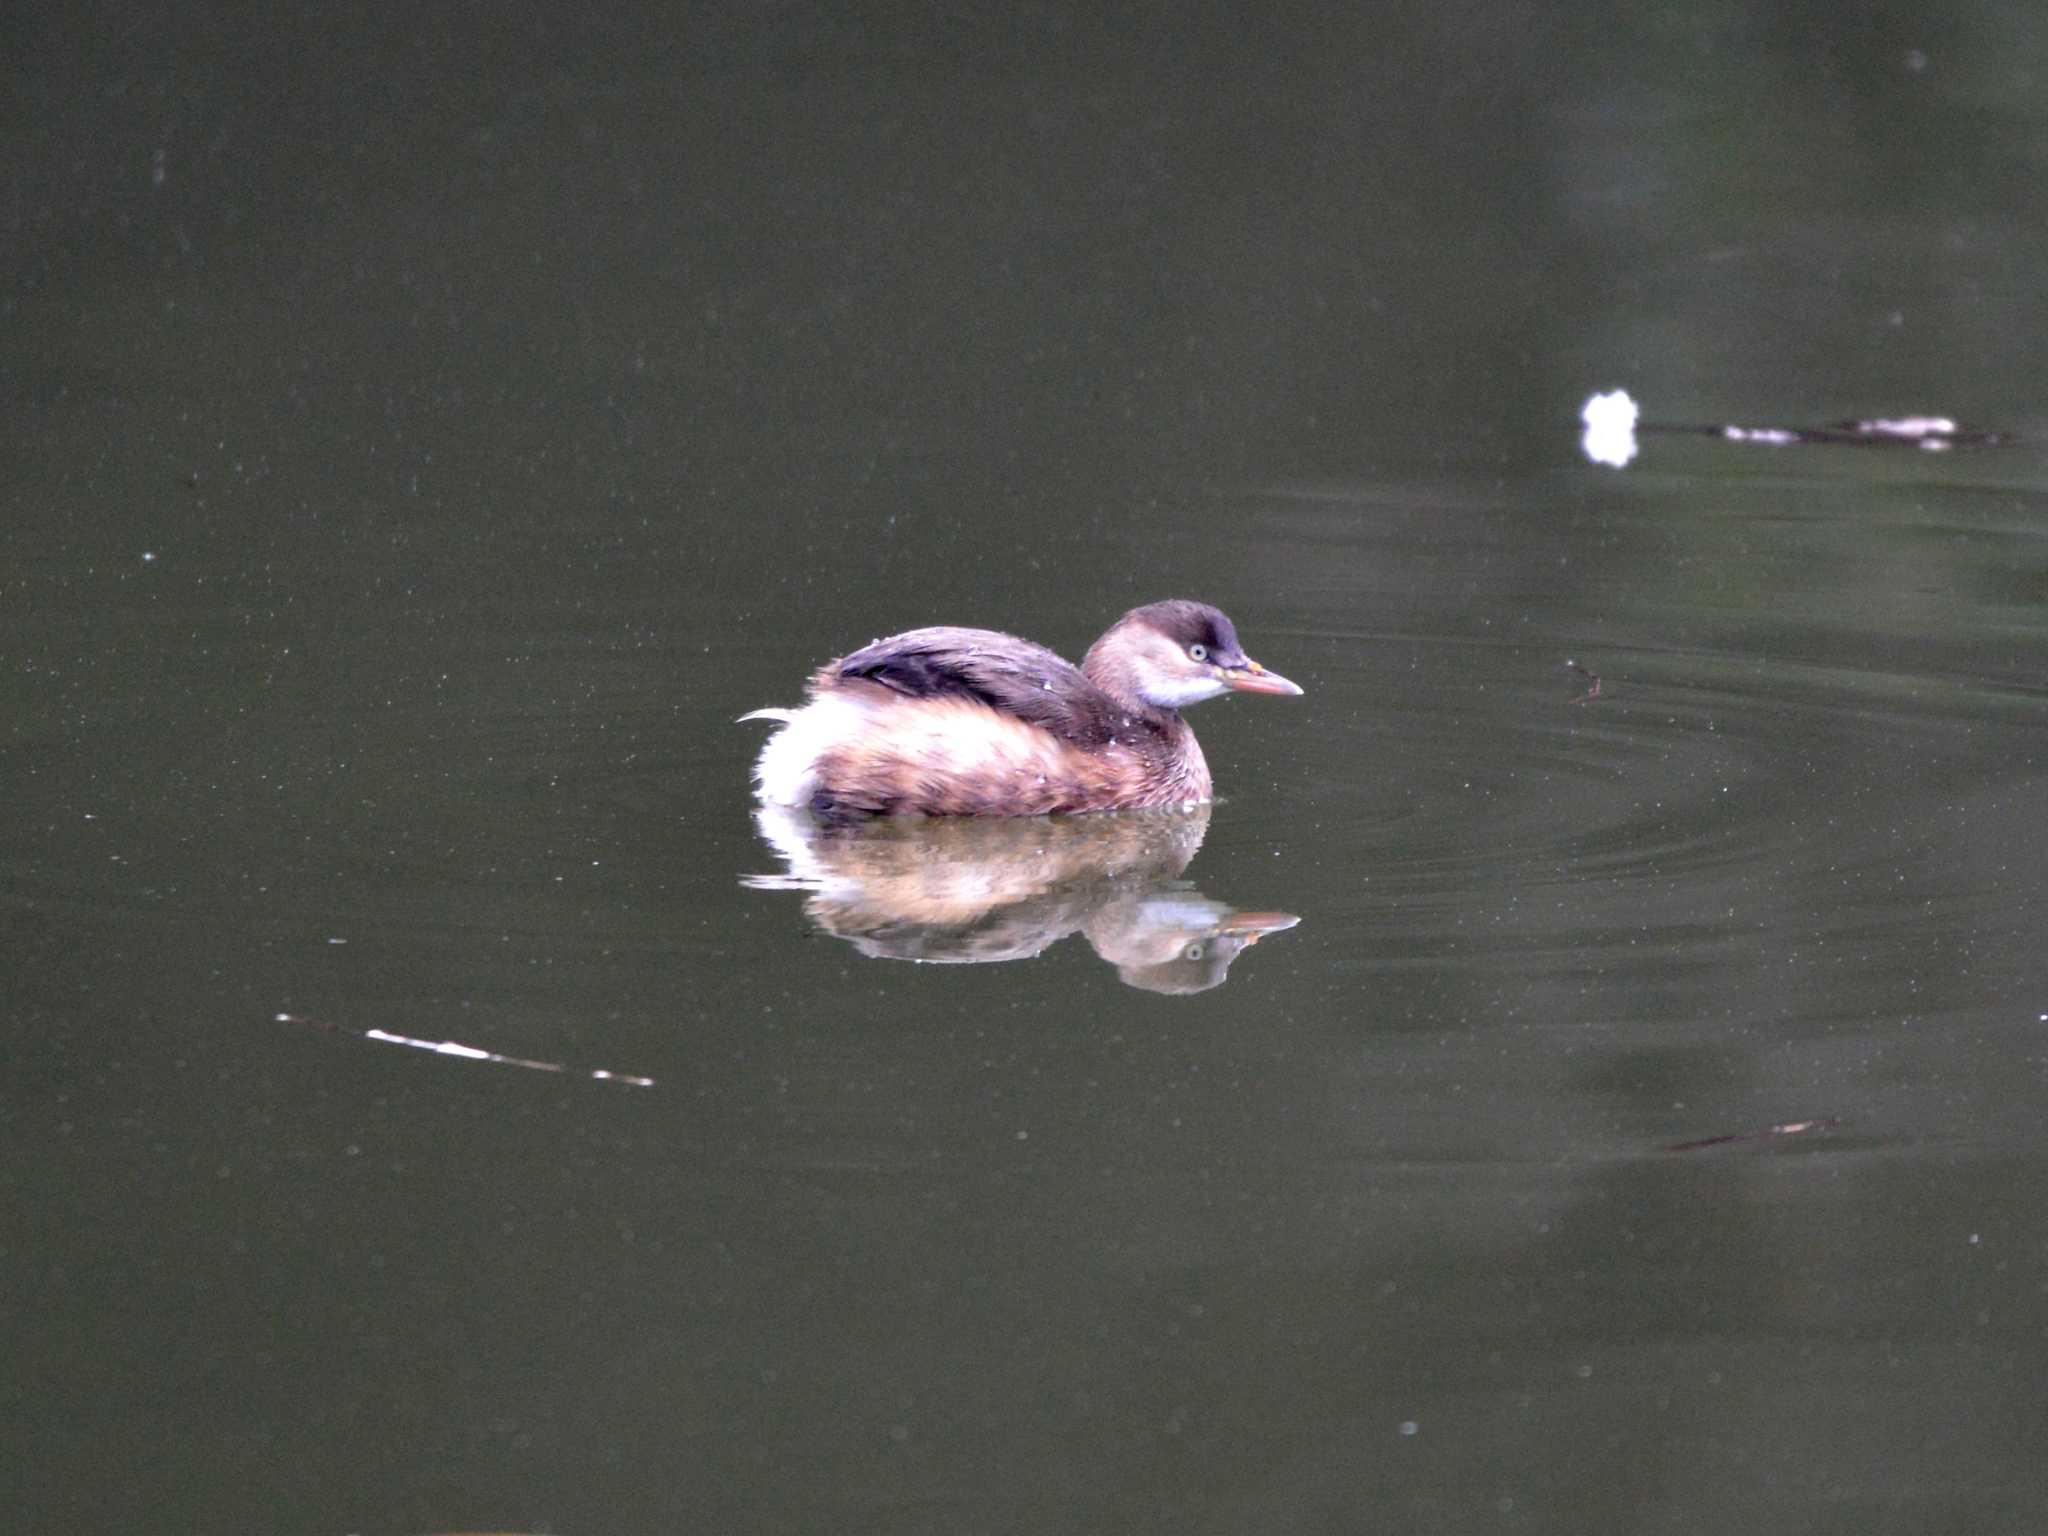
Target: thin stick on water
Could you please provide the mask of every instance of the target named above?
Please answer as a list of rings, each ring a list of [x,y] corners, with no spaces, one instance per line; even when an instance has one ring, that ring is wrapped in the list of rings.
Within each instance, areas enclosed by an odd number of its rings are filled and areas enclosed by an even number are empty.
[[[1819,1118],[1812,1120],[1782,1123],[1757,1131],[1719,1135],[1674,1144],[1663,1148],[1668,1152],[1689,1152],[1713,1147],[1762,1141],[1772,1138],[1820,1132],[1838,1128],[1839,1120],[1832,1118]]]
[[[1612,468],[1625,468],[1639,455],[1639,435],[1657,434],[1713,437],[1731,442],[1771,446],[1819,444],[1872,447],[1910,447],[1929,452],[2008,446],[2018,440],[2014,433],[1968,427],[1949,417],[1929,414],[1847,420],[1815,426],[1758,426],[1642,420],[1640,407],[1624,389],[1593,394],[1581,409],[1581,452],[1591,461]]]
[[[1950,418],[1934,416],[1910,416],[1833,422],[1820,426],[1793,427],[1665,422],[1638,422],[1636,432],[1650,434],[1711,436],[1729,441],[1775,446],[1806,444],[1912,447],[1927,451],[2007,446],[2015,440],[2011,433],[1967,427]]]
[[[594,1080],[620,1083],[628,1086],[651,1087],[656,1085],[652,1078],[600,1069],[573,1067],[558,1063],[519,1058],[492,1052],[451,1040],[431,1041],[379,1029],[356,1029],[301,1015],[281,1011],[274,1015],[274,1022],[304,1025],[334,1033],[352,1034],[364,1039],[423,1050],[434,1054],[559,1074],[588,1076]]]

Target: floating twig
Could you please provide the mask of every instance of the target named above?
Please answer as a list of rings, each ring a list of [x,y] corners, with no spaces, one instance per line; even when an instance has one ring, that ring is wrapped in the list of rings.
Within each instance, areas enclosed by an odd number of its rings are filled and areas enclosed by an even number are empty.
[[[1601,697],[1601,677],[1569,657],[1564,664],[1570,670],[1587,679],[1589,684],[1586,692],[1573,698],[1570,703],[1583,703]]]
[[[446,1056],[511,1066],[550,1073],[587,1076],[593,1079],[641,1087],[655,1087],[655,1079],[601,1069],[571,1067],[564,1064],[519,1058],[489,1051],[451,1040],[433,1041],[403,1035],[379,1029],[358,1029],[334,1024],[306,1016],[281,1012],[274,1015],[274,1022],[306,1025],[330,1032],[352,1034],[371,1041],[404,1046]]]
[[[1931,452],[2004,446],[2013,440],[2010,433],[1967,427],[1948,417],[1917,416],[1838,421],[1815,427],[1757,427],[1728,424],[1717,425],[1652,422],[1638,423],[1639,433],[1715,436],[1729,441],[1774,446],[1805,444],[1912,447]]]
[[[1618,468],[1628,465],[1638,453],[1637,434],[1708,436],[1732,442],[1769,446],[1813,444],[1874,447],[1910,447],[1929,452],[2009,446],[2018,440],[2014,433],[1968,427],[1947,416],[1919,415],[1848,420],[1810,427],[1758,426],[1642,421],[1638,405],[1625,391],[1616,390],[1591,396],[1582,407],[1582,452],[1594,462]]]
[[[1835,1118],[1821,1118],[1812,1120],[1782,1123],[1758,1131],[1720,1135],[1674,1144],[1663,1148],[1668,1152],[1688,1152],[1720,1146],[1761,1141],[1769,1138],[1804,1134],[1834,1129],[1840,1124]]]

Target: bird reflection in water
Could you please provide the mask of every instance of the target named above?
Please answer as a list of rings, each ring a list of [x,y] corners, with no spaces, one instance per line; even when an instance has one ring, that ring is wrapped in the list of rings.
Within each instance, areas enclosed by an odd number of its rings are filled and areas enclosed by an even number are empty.
[[[1239,910],[1202,894],[1180,876],[1204,841],[1211,807],[1201,806],[1049,818],[881,818],[851,823],[817,821],[801,810],[766,804],[755,811],[758,828],[788,866],[784,873],[746,877],[749,889],[807,891],[806,914],[820,930],[848,941],[869,957],[940,963],[987,963],[1031,958],[1079,931],[1127,985],[1164,994],[1193,994],[1222,984],[1235,957],[1262,937],[1295,926],[1300,918],[1283,912]]]

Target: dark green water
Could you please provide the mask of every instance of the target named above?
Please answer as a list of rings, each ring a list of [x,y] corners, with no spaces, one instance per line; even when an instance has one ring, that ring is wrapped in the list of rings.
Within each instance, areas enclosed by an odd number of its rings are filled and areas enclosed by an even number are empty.
[[[17,1530],[666,1532],[2037,1531],[2048,1467],[2048,1166],[2039,1131],[2048,1011],[2048,458],[2042,454],[2047,40],[2031,10],[1629,9],[1574,22],[1510,5],[1314,21],[1226,12],[734,12],[12,15],[0,28],[7,478],[0,492],[0,927],[6,958],[0,1501]],[[958,839],[829,850],[799,885],[750,820],[751,707],[789,702],[824,657],[918,622],[992,624],[1077,654],[1124,607],[1174,593],[1214,600],[1304,698],[1235,700],[1193,714],[1223,797],[1204,827],[963,848]],[[1953,455],[1654,439],[1624,472],[1579,457],[1578,402],[1623,384],[1662,420],[1790,423],[1925,410],[2020,433],[2014,447]],[[364,1030],[654,1078],[645,1088],[400,1048]],[[1244,946],[1238,913],[1301,918]]]

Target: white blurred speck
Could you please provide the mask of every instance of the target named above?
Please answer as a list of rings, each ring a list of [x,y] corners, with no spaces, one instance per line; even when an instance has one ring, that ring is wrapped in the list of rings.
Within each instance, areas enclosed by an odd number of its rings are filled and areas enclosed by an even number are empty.
[[[1582,409],[1582,451],[1593,462],[1617,468],[1624,467],[1636,456],[1638,448],[1635,432],[1640,413],[1636,404],[1624,389],[1589,396]]]

